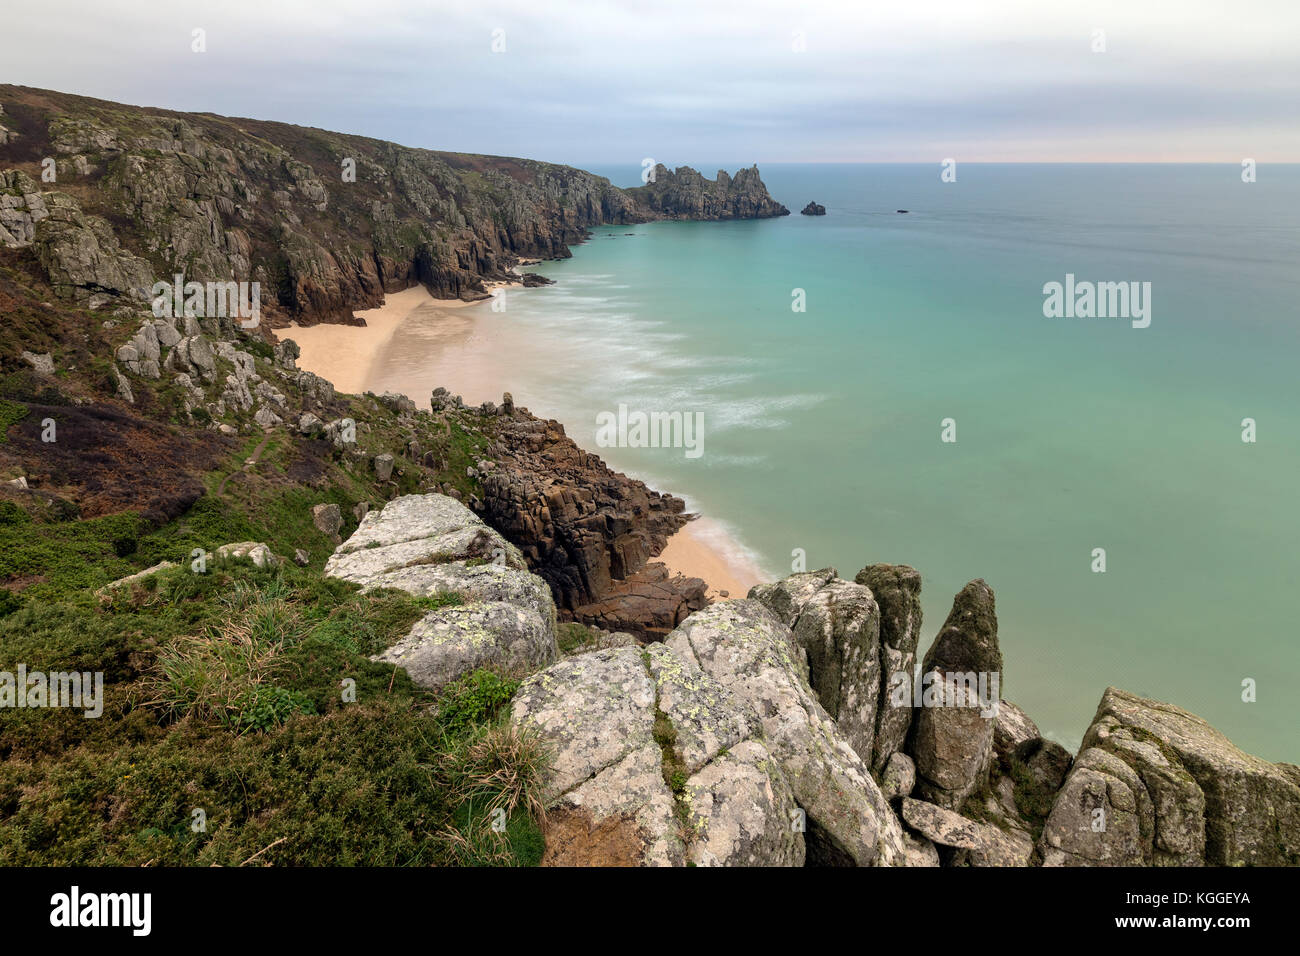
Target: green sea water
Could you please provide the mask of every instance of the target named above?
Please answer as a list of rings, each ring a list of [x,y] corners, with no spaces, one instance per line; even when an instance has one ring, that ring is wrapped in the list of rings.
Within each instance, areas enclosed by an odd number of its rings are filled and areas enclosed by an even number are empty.
[[[492,316],[520,354],[547,357],[512,382],[517,401],[565,423],[575,441],[723,523],[770,575],[788,574],[800,548],[810,569],[832,564],[847,578],[869,562],[908,563],[922,570],[926,647],[964,582],[982,576],[995,590],[1006,669],[1002,695],[1022,706],[1048,735],[1074,747],[1108,684],[1174,703],[1201,715],[1245,749],[1273,760],[1300,761],[1300,644],[1295,603],[1300,571],[1296,478],[1300,471],[1300,166],[1264,166],[1250,185],[1235,166],[961,165],[955,184],[941,182],[937,166],[764,166],[766,184],[795,214],[779,220],[729,223],[666,223],[601,229],[568,260],[537,266],[556,286],[508,293],[506,312]],[[1043,286],[1070,273],[1082,280],[1151,282],[1151,324],[1140,330],[1123,318],[1045,318]],[[703,454],[693,459],[682,448],[597,448],[597,413],[631,410],[703,413]],[[637,185],[639,169],[596,169],[621,185]],[[810,199],[828,207],[824,218],[796,214]],[[944,419],[955,421],[956,442],[940,440]],[[1246,418],[1256,421],[1257,442],[1241,440]],[[797,288],[806,296],[806,312],[791,310]],[[1097,548],[1105,549],[1105,573],[1093,571]],[[1247,680],[1255,682],[1257,701],[1242,701]]]

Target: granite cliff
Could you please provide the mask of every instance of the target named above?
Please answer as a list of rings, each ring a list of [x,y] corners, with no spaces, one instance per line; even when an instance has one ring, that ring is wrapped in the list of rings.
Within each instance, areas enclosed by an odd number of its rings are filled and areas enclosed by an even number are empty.
[[[354,322],[352,311],[378,305],[384,294],[421,283],[439,298],[486,296],[482,281],[505,278],[518,258],[561,258],[595,226],[667,219],[731,219],[787,214],[769,195],[755,167],[709,182],[687,167],[663,173],[652,186],[622,191],[606,179],[572,167],[521,159],[407,148],[393,143],[280,123],[126,106],[74,95],[0,85],[0,170],[0,246],[33,249],[60,295],[94,306],[143,298],[154,279],[182,273],[192,281],[244,280],[261,282],[264,309],[271,323]]]

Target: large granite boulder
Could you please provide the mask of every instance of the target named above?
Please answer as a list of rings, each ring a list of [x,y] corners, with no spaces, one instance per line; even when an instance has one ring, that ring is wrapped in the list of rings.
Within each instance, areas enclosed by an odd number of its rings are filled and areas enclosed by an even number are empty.
[[[917,792],[922,798],[947,809],[959,810],[968,797],[987,782],[992,758],[992,747],[1001,681],[1001,655],[997,641],[997,628],[993,592],[981,579],[967,584],[954,600],[953,609],[921,666],[922,698],[918,703],[909,746],[918,774]]]
[[[921,595],[921,574],[907,565],[874,564],[862,569],[855,577],[856,582],[870,589],[880,609],[880,659],[882,672],[876,731],[874,736],[872,766],[877,773],[881,773],[892,755],[904,747],[912,719],[911,690],[915,677],[916,658],[922,621]],[[902,699],[891,691],[901,686],[910,692]]]
[[[688,667],[680,657],[661,644],[643,650],[631,647],[605,649],[567,658],[523,682],[512,704],[512,723],[521,730],[539,734],[552,755],[543,793],[549,811],[544,865],[734,865],[799,866],[804,862],[804,839],[796,826],[797,810],[790,787],[762,739],[759,722],[718,682]]]
[[[816,571],[796,573],[774,582],[752,586],[748,594],[748,599],[760,601],[788,627],[793,629],[805,604],[821,589],[839,576],[835,567],[827,567]]]
[[[418,685],[435,691],[475,668],[488,667],[522,675],[557,659],[555,606],[546,583],[526,570],[521,554],[460,502],[442,495],[409,495],[387,503],[382,510],[367,513],[352,536],[338,547],[325,565],[325,574],[362,585],[362,589],[397,588],[419,596],[458,595],[464,604],[435,609],[414,625],[405,637],[375,659],[402,665]]]
[[[733,600],[715,604],[691,616],[668,637],[664,645],[681,657],[689,674],[707,675],[732,692],[761,722],[765,742],[783,772],[807,817],[809,862],[866,865],[904,865],[904,846],[901,828],[863,761],[818,701],[809,685],[806,655],[782,620],[758,600]]]
[[[1084,738],[1079,755],[1055,801],[1039,842],[1044,865],[1300,865],[1300,767],[1271,763],[1244,753],[1204,720],[1180,708],[1109,687]]]
[[[419,577],[419,568],[470,562],[495,562],[500,566],[526,571],[527,567],[520,552],[460,502],[448,496],[428,494],[403,496],[387,503],[382,510],[368,512],[349,539],[339,546],[326,565],[325,574],[365,585],[382,586],[385,576],[402,569],[416,572],[403,577],[409,584]]]
[[[509,674],[525,674],[550,662],[557,656],[554,632],[540,614],[530,608],[494,601],[442,608],[430,613],[415,624],[405,637],[372,659],[402,666],[416,685],[437,692],[456,679],[479,668],[488,668]]]
[[[753,587],[749,595],[766,606],[791,629],[797,644],[805,650],[809,669],[809,683],[828,714],[836,721],[839,730],[869,766],[872,758],[881,680],[880,655],[880,611],[869,587],[840,579],[833,567],[819,570],[792,575],[780,581]]]

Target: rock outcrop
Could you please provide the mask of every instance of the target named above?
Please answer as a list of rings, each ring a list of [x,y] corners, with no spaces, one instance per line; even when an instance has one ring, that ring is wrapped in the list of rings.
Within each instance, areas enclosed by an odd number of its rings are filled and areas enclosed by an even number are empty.
[[[922,622],[920,573],[907,565],[876,564],[866,567],[855,576],[855,582],[870,589],[880,609],[880,651],[882,675],[872,762],[873,769],[879,774],[894,754],[903,748],[911,723],[913,710],[910,690],[914,682],[917,653]],[[904,696],[901,692],[904,687],[910,691]]]
[[[691,616],[666,639],[665,646],[683,659],[688,673],[708,674],[748,706],[762,725],[765,742],[791,785],[796,800],[807,816],[808,860],[821,864],[897,865],[904,860],[902,830],[864,762],[818,701],[808,684],[807,656],[783,621],[756,599],[723,601]]]
[[[1273,764],[1244,753],[1202,719],[1178,707],[1108,688],[1068,776],[1055,801],[1039,842],[1044,865],[1220,865],[1300,865],[1300,768],[1289,764]]]
[[[670,172],[662,163],[654,167],[652,179],[646,185],[626,190],[627,194],[639,208],[648,211],[648,218],[719,220],[768,218],[788,215],[790,210],[771,198],[761,179],[757,166],[739,170],[734,177],[720,169],[713,181],[686,165]]]
[[[542,862],[554,865],[724,865],[798,866],[804,864],[804,844],[794,822],[797,808],[789,784],[761,738],[758,722],[715,680],[686,668],[682,659],[661,644],[644,651],[630,647],[594,651],[562,661],[524,682],[511,705],[515,725],[540,735],[553,754],[544,797],[548,805],[547,852]]]
[[[789,628],[757,601],[743,600],[719,603],[691,616],[661,644],[590,651],[557,663],[526,681],[515,697],[511,718],[517,727],[535,732],[555,755],[546,783],[549,818],[547,857],[553,862],[608,862],[723,865],[905,865],[907,858],[903,831],[865,765],[818,702],[807,682],[807,663]]]
[[[920,796],[947,809],[959,810],[968,797],[987,782],[991,764],[994,726],[1001,683],[1002,660],[998,643],[993,591],[981,579],[967,584],[954,600],[952,610],[921,667],[922,698],[911,733],[909,750],[916,763]]]
[[[810,683],[820,702],[859,756],[870,766],[872,760],[881,682],[880,653],[880,610],[869,587],[840,579],[832,569],[796,575],[771,585],[754,587],[751,596],[778,609],[778,616],[792,629],[793,637],[807,655]]]
[[[354,534],[338,547],[326,564],[325,574],[372,588],[396,588],[422,596],[457,594],[465,604],[434,609],[412,627],[407,635],[375,658],[402,666],[419,686],[436,691],[466,673],[485,665],[523,675],[557,658],[555,609],[546,583],[528,572],[521,553],[462,504],[444,495],[409,495],[391,501],[380,511],[368,512]]]
[[[491,451],[496,465],[480,478],[484,491],[481,514],[522,552],[531,567],[550,584],[558,606],[568,612],[587,607],[586,618],[599,626],[618,625],[618,629],[638,629],[645,635],[664,633],[680,620],[682,612],[700,606],[699,579],[651,580],[633,596],[641,603],[629,621],[610,621],[599,605],[614,595],[614,583],[631,577],[662,551],[669,537],[687,522],[683,500],[648,489],[645,484],[609,469],[599,457],[584,451],[566,436],[559,422],[537,419],[517,409],[513,416],[500,415],[497,437]],[[658,610],[645,606],[655,600]]]
[[[812,201],[810,201],[801,211],[801,215],[810,216],[822,216],[826,215],[826,207]]]

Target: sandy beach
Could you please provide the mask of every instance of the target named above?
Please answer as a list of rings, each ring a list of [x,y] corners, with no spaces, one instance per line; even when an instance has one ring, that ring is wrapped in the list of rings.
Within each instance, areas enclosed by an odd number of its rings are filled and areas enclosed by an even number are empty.
[[[709,584],[709,596],[716,599],[744,598],[752,586],[769,579],[754,563],[741,554],[722,527],[708,517],[701,517],[687,524],[671,538],[663,552],[656,559],[675,571],[690,576],[702,578]]]
[[[280,337],[293,339],[301,349],[298,366],[330,380],[340,391],[353,393],[390,391],[406,394],[423,407],[433,386],[442,385],[471,404],[500,399],[503,392],[513,389],[519,394],[518,365],[528,357],[526,350],[508,348],[499,325],[484,328],[483,321],[492,316],[491,301],[436,300],[420,285],[387,296],[382,306],[355,313],[366,321],[366,326],[326,324],[304,327],[291,324]],[[674,571],[706,580],[712,598],[744,598],[751,586],[768,578],[742,551],[718,522],[701,516],[674,535],[658,559]]]
[[[292,339],[302,348],[298,366],[330,380],[339,391],[357,394],[374,389],[375,364],[403,322],[414,316],[427,320],[432,327],[445,327],[453,336],[458,326],[467,329],[469,324],[455,321],[458,310],[481,303],[434,299],[423,286],[414,286],[400,292],[388,294],[382,306],[354,313],[367,323],[363,326],[321,324],[310,326],[290,325],[281,337]],[[422,396],[412,393],[418,402]]]

